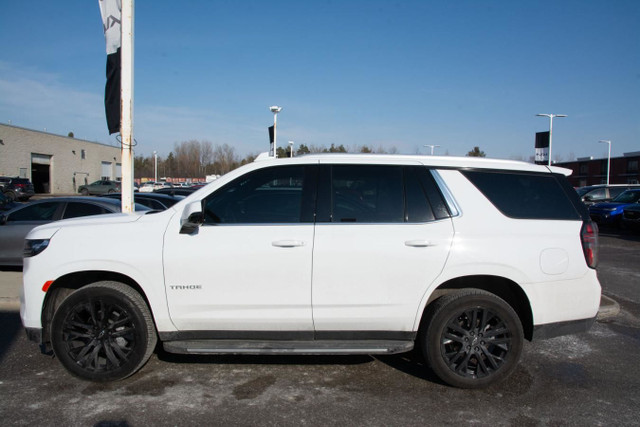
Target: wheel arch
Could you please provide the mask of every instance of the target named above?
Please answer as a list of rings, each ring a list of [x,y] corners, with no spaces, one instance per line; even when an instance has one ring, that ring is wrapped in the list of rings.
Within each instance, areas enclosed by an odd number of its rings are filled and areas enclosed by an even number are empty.
[[[47,291],[43,304],[41,316],[42,334],[42,341],[47,347],[47,351],[50,341],[50,327],[51,321],[56,310],[67,297],[76,290],[95,282],[104,281],[113,281],[122,283],[137,291],[151,310],[151,306],[147,296],[140,285],[136,281],[130,277],[121,273],[110,271],[92,270],[90,271],[82,271],[70,273],[60,277],[53,282]]]
[[[461,289],[479,289],[494,294],[507,302],[515,311],[520,319],[525,337],[527,340],[531,341],[533,336],[533,315],[530,302],[524,290],[515,282],[504,277],[488,275],[470,275],[451,279],[438,286],[430,295],[422,315],[423,319],[427,310],[433,301],[445,295]]]

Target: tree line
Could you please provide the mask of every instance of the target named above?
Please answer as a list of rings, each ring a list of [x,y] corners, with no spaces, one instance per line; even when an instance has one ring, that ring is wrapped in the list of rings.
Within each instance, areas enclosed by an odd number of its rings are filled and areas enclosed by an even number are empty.
[[[214,144],[209,141],[190,140],[174,144],[174,149],[165,157],[157,156],[158,177],[193,178],[203,178],[207,175],[222,175],[254,160],[258,154],[249,154],[244,157],[240,156],[234,147],[228,144]],[[361,153],[398,154],[396,146],[386,150],[383,146],[375,147],[364,145],[348,146],[332,144],[328,146],[299,144],[294,150],[294,156],[316,153]],[[134,175],[135,179],[154,177],[155,173],[155,166],[154,155],[149,156],[134,156]],[[287,157],[291,156],[290,147],[277,147],[277,157]],[[466,156],[485,157],[485,153],[475,146],[474,149],[468,152]]]

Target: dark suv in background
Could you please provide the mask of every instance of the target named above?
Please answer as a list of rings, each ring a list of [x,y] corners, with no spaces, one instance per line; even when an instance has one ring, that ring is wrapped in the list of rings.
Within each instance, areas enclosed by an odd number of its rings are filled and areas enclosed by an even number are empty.
[[[9,177],[2,176],[0,179],[0,188],[4,194],[10,201],[19,200],[25,201],[34,195],[34,186],[27,178]]]

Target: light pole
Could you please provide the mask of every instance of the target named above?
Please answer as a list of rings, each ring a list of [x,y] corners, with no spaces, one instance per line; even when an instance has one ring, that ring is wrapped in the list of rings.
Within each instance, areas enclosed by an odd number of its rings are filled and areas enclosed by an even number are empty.
[[[154,176],[154,183],[157,182],[157,152],[155,151],[153,151],[154,159],[154,171],[155,169]]]
[[[290,147],[290,158],[294,157],[293,156],[293,149],[294,141],[288,141],[288,143]]]
[[[609,140],[600,140],[597,142],[602,143],[607,143],[608,145],[608,153],[607,172],[607,180],[606,184],[609,185],[610,181],[610,168],[611,148],[611,141]]]
[[[430,147],[431,149],[430,155],[432,155],[433,157],[434,152],[434,148],[440,147],[440,145],[433,145],[425,144],[424,147]]]
[[[276,106],[275,105],[270,107],[270,111],[274,114],[274,121],[273,140],[274,138],[273,145],[273,158],[277,157],[277,139],[276,135],[277,119],[277,115],[282,109],[282,107]]]
[[[552,143],[552,132],[553,118],[556,117],[567,117],[567,115],[561,114],[546,114],[542,113],[540,114],[536,114],[536,116],[541,116],[548,117],[550,120],[549,133],[549,150],[548,163],[549,167],[551,165]]]

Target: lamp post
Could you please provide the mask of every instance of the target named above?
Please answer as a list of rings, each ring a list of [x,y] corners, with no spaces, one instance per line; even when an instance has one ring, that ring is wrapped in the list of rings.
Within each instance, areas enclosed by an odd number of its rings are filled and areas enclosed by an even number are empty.
[[[157,152],[155,151],[153,151],[154,159],[154,183],[157,182]]]
[[[424,147],[430,147],[431,149],[430,155],[434,156],[433,155],[434,153],[434,149],[438,147],[440,147],[440,145],[435,145],[425,144]]]
[[[608,145],[608,153],[607,172],[607,180],[606,184],[609,185],[610,181],[610,168],[611,148],[611,140],[600,140],[597,142],[602,143],[607,143]]]
[[[282,109],[282,107],[276,106],[275,105],[270,107],[270,111],[274,114],[274,119],[273,140],[274,138],[273,145],[273,158],[277,157],[277,139],[276,135],[277,119],[277,115]]]
[[[536,116],[541,116],[548,117],[550,120],[549,133],[549,152],[548,163],[549,167],[551,165],[552,141],[552,132],[553,118],[556,117],[567,117],[567,115],[561,114],[548,114],[542,113],[540,114],[536,114]]]
[[[293,156],[293,149],[294,141],[288,141],[288,143],[290,147],[290,158],[294,157]]]

